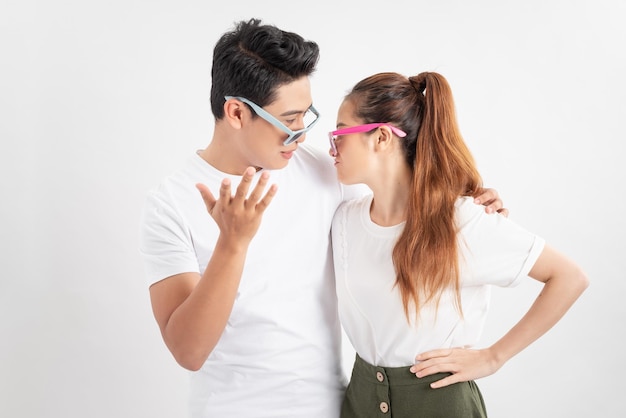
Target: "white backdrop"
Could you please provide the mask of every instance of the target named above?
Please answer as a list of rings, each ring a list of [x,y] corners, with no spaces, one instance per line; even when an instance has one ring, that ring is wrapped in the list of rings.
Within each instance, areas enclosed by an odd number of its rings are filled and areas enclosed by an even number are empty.
[[[435,70],[447,76],[455,95],[462,132],[473,151],[487,185],[498,190],[516,220],[580,263],[590,276],[592,285],[560,324],[494,375],[479,381],[492,418],[626,417],[621,379],[626,369],[621,342],[625,340],[624,219],[624,162],[626,3],[620,0],[554,1],[407,1],[281,2],[240,0],[235,2],[118,0],[100,1],[54,1],[4,0],[0,6],[0,184],[1,188],[0,371],[0,417],[182,417],[186,414],[187,372],[178,367],[162,342],[150,308],[138,246],[138,219],[145,193],[197,149],[207,146],[213,125],[208,99],[212,48],[219,36],[237,20],[257,17],[320,43],[322,59],[313,81],[314,102],[324,117],[307,140],[326,149],[326,132],[334,126],[336,110],[345,91],[361,78],[377,71],[397,71],[408,75]],[[514,290],[496,291],[483,342],[492,343],[528,308],[539,288],[530,281]],[[346,341],[346,369],[350,368],[353,354]]]

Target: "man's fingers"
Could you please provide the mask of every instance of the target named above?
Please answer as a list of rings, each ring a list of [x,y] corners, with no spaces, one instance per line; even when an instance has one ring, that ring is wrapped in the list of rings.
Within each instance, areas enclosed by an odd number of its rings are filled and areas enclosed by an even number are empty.
[[[222,180],[220,190],[220,197],[219,199],[221,200],[222,204],[228,204],[229,201],[230,203],[231,197],[231,183],[230,179],[226,178]]]
[[[484,205],[489,204],[498,199],[499,199],[499,196],[496,190],[492,188],[483,188],[479,190],[479,195],[475,197],[475,202],[478,204],[482,204]]]
[[[268,172],[261,173],[261,175],[256,185],[246,202],[246,206],[249,208],[253,208],[257,213],[262,214],[269,205],[271,201],[275,195],[277,191],[277,185],[272,185],[265,195],[261,198],[263,192],[268,182],[270,176]]]
[[[197,186],[196,187],[199,191],[202,197],[206,207],[209,212],[211,212],[214,207],[216,203],[216,199],[215,198],[207,186],[203,184],[199,183],[195,185]]]
[[[487,213],[499,213],[508,218],[508,209],[504,208],[502,200],[500,198],[490,199],[486,199],[483,197],[479,197],[474,199],[475,204],[480,204],[484,206]]]
[[[269,205],[275,195],[277,191],[277,185],[273,184],[268,191],[261,201],[256,205],[257,212],[261,214],[262,214]]]
[[[259,180],[250,195],[246,201],[247,206],[253,205],[252,206],[256,205],[261,198],[263,192],[268,182],[269,176],[269,172],[263,172],[260,177]]]
[[[252,182],[253,177],[256,171],[253,167],[248,167],[244,172],[242,176],[242,180],[237,187],[235,195],[234,200],[243,203],[248,195],[248,191]]]
[[[277,191],[277,185],[272,185],[265,195],[261,198],[262,194],[266,187],[270,176],[269,172],[263,172],[254,188],[247,199],[244,202],[246,208],[253,209],[261,215],[269,205]]]
[[[219,195],[219,200],[224,207],[242,208],[245,210],[251,210],[262,214],[269,205],[277,191],[277,185],[272,185],[265,195],[262,194],[267,185],[270,176],[268,172],[262,173],[256,185],[248,197],[247,195],[256,171],[253,167],[249,167],[244,173],[241,181],[236,190],[235,196],[232,196],[230,179],[226,178],[222,180]],[[195,186],[200,192],[207,208],[208,212],[211,214],[218,201],[204,184],[199,183]]]
[[[476,196],[474,200],[475,203],[485,206],[485,211],[488,213],[493,213],[497,212],[502,214],[504,216],[508,216],[508,210],[503,211],[503,202],[499,196],[497,190],[490,188],[484,189],[484,188],[479,191],[480,195]]]

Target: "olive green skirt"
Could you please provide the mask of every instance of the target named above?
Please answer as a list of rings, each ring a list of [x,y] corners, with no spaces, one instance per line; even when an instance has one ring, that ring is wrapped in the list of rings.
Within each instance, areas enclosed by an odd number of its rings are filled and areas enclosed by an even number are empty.
[[[440,373],[422,378],[418,378],[409,371],[409,367],[400,367],[394,368],[373,366],[363,360],[357,354],[353,369],[351,380],[346,391],[341,410],[341,418],[359,418],[382,417],[407,418],[486,418],[487,414],[484,402],[478,387],[474,381],[463,382],[437,389],[433,389],[428,385],[449,375],[449,373]]]

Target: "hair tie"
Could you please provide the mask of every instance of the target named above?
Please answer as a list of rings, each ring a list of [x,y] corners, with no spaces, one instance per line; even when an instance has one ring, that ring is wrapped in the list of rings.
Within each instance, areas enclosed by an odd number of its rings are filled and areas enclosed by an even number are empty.
[[[409,80],[412,86],[417,92],[420,96],[424,97],[424,93],[426,88],[427,79],[426,77],[428,73],[426,72],[422,72],[424,73],[421,73],[416,76],[410,77]]]

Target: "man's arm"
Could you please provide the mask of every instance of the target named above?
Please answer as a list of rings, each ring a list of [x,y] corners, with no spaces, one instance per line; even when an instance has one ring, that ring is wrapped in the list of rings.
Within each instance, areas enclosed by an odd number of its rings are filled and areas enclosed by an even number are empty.
[[[219,200],[215,199],[209,189],[203,185],[197,185],[208,211],[219,227],[220,233],[212,255],[203,274],[193,273],[184,273],[171,276],[150,286],[150,295],[154,314],[165,342],[179,364],[189,370],[199,370],[217,343],[225,327],[231,312],[241,277],[248,247],[260,224],[263,213],[271,201],[277,189],[273,184],[266,194],[261,196],[270,175],[264,172],[251,194],[246,198],[255,170],[250,167],[244,175],[233,197],[229,180],[222,181]]]

